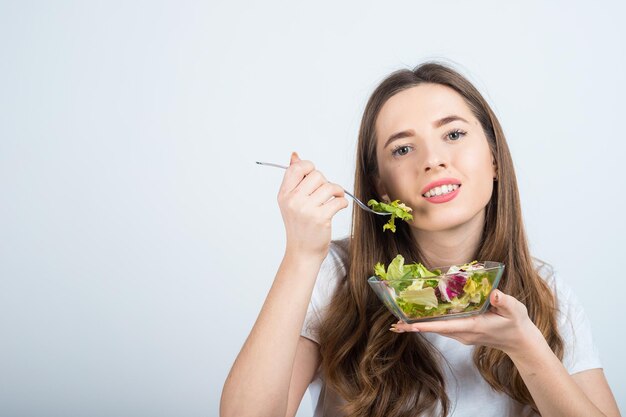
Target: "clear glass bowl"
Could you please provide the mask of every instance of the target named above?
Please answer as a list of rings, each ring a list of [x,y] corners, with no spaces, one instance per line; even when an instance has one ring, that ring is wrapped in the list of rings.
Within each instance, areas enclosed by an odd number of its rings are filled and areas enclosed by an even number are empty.
[[[489,295],[498,285],[505,266],[502,262],[484,261],[477,263],[484,265],[484,269],[461,271],[448,273],[451,266],[433,268],[441,270],[441,275],[435,277],[383,280],[377,276],[373,276],[368,279],[369,284],[379,298],[385,305],[398,319],[408,323],[441,320],[463,317],[481,314],[489,308]]]

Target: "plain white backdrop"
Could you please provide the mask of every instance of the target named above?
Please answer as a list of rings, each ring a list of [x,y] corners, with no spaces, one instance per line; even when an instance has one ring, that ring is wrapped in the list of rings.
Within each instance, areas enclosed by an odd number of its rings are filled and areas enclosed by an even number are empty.
[[[626,280],[623,271],[626,228],[621,173],[625,154],[624,107],[626,76],[624,3],[616,1],[431,1],[270,2],[172,1],[0,2],[0,416],[216,416],[223,382],[260,309],[282,257],[286,238],[276,198],[284,171],[255,165],[256,160],[287,164],[291,150],[314,162],[329,180],[352,190],[357,128],[364,105],[376,84],[392,71],[435,58],[451,64],[471,79],[491,103],[505,130],[517,170],[525,222],[533,254],[549,262],[573,288],[588,312],[607,376],[622,411],[626,405],[626,366],[623,360]],[[348,235],[352,206],[334,219],[333,237]],[[307,395],[298,416],[313,415]]]

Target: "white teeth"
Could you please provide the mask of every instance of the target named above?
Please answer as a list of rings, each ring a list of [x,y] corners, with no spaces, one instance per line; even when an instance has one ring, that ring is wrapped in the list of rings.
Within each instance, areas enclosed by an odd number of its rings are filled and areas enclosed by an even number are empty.
[[[453,184],[449,184],[437,187],[436,187],[430,190],[424,194],[424,197],[428,198],[430,197],[442,195],[447,194],[459,188],[459,185]]]

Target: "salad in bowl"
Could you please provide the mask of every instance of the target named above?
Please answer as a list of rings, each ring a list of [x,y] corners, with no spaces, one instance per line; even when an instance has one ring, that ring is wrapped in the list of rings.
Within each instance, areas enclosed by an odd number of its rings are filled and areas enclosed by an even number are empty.
[[[466,264],[441,267],[430,270],[420,263],[405,264],[402,256],[398,254],[388,266],[378,263],[374,266],[374,275],[368,279],[368,283],[385,306],[400,320],[409,323],[464,317],[483,313],[489,308],[489,296],[492,290],[497,288],[505,266],[503,263],[490,261],[474,261]]]

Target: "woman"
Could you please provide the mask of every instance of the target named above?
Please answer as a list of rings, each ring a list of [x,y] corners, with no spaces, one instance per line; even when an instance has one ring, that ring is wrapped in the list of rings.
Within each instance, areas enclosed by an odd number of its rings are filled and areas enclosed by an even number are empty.
[[[294,153],[277,197],[288,235],[285,255],[262,310],[225,383],[221,405],[221,416],[294,416],[309,383],[316,406],[316,416],[379,416],[392,417],[425,415],[458,416],[616,416],[620,415],[592,342],[588,321],[576,299],[545,265],[530,256],[524,232],[513,165],[501,127],[485,100],[467,80],[449,67],[428,62],[412,70],[398,70],[380,84],[367,103],[359,133],[354,193],[360,200],[400,200],[413,209],[413,222],[397,224],[397,233],[383,232],[383,223],[388,219],[354,208],[351,238],[331,243],[331,218],[348,204],[341,187],[328,182],[310,161],[302,161]],[[399,253],[410,262],[420,262],[429,267],[466,263],[476,259],[504,262],[506,267],[499,289],[491,293],[491,311],[476,317],[409,325],[395,320],[366,284],[376,262],[388,263]],[[434,199],[431,195],[451,192],[452,199]]]

